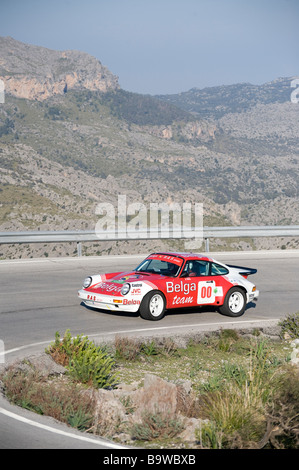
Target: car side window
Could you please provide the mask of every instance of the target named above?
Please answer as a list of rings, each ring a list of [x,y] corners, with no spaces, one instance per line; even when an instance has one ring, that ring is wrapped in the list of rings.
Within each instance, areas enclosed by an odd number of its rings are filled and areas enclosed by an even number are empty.
[[[200,260],[191,260],[186,262],[186,264],[181,275],[181,277],[191,277],[204,276],[208,276],[209,274],[209,263],[208,261]]]
[[[228,269],[223,266],[220,265],[216,263],[212,263],[211,266],[211,275],[225,275],[229,273]]]

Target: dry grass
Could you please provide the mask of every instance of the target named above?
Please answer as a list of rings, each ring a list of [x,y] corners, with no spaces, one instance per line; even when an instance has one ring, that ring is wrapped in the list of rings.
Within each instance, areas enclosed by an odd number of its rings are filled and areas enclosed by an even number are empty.
[[[95,401],[93,395],[89,393],[81,386],[68,381],[64,377],[50,380],[48,378],[40,376],[36,370],[24,370],[11,366],[7,370],[2,379],[5,386],[5,393],[8,399],[14,403],[25,408],[43,415],[50,416],[60,421],[82,430],[85,430],[91,427],[93,422],[93,410],[95,405]]]

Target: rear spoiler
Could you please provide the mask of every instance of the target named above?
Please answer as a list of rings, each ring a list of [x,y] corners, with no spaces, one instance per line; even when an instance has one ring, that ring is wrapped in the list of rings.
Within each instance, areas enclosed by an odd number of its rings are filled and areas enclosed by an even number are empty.
[[[238,273],[245,277],[249,276],[247,275],[252,275],[257,273],[257,269],[254,269],[245,267],[230,265],[226,265],[230,268],[232,268],[238,270]]]

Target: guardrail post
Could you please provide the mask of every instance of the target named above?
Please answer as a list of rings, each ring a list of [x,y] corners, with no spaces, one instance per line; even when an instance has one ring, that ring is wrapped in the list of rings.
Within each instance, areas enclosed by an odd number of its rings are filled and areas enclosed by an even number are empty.
[[[208,252],[209,252],[209,238],[205,238],[205,251]]]
[[[78,257],[81,257],[82,255],[82,244],[81,242],[77,242],[77,253]]]

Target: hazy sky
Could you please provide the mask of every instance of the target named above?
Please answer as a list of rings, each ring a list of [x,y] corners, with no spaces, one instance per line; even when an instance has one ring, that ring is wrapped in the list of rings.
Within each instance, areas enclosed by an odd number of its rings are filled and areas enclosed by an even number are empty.
[[[0,36],[10,36],[24,42],[58,50],[74,49],[87,52],[98,58],[113,73],[118,76],[120,85],[123,89],[140,93],[157,94],[168,94],[186,91],[192,88],[244,82],[259,84],[281,77],[299,76],[299,0],[83,0],[0,0]]]

